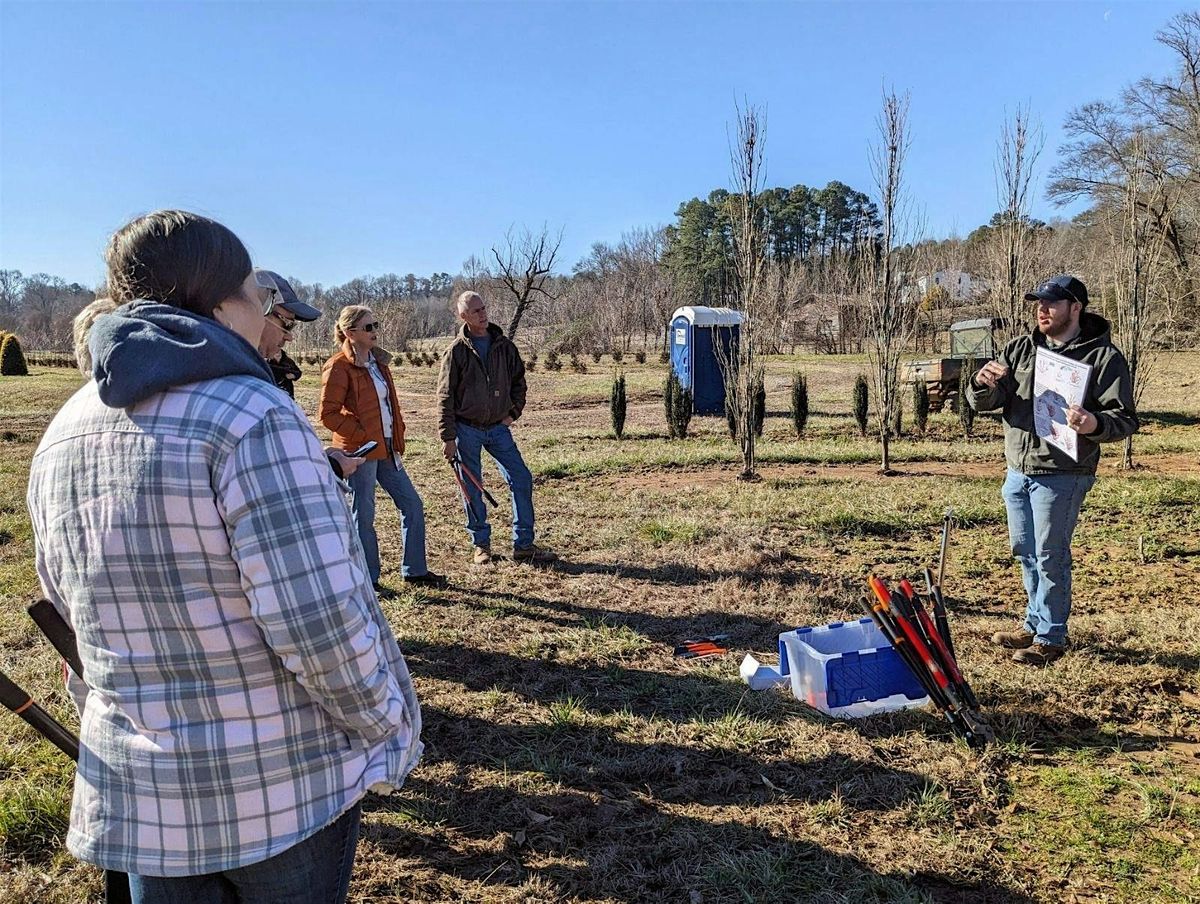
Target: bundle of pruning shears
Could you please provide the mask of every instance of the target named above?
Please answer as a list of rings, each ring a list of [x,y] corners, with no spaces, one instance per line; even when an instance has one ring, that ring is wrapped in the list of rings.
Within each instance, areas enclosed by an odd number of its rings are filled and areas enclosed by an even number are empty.
[[[498,502],[484,486],[480,478],[456,455],[450,462],[465,505],[469,508],[471,507],[471,498],[463,478],[464,473],[473,486],[479,491],[486,503],[494,508],[498,507]]]
[[[926,567],[924,574],[926,585],[925,597],[933,614],[931,618],[922,597],[907,580],[900,581],[898,588],[891,588],[876,575],[868,578],[873,600],[862,598],[862,605],[926,691],[930,699],[946,717],[954,729],[973,747],[980,747],[993,740],[993,732],[979,714],[978,700],[959,667],[956,659],[940,582],[935,583],[932,571]],[[944,570],[945,552],[951,512],[944,518],[940,575]]]
[[[77,762],[80,754],[78,737],[33,700],[29,694],[0,671],[0,702],[73,760]],[[73,631],[49,601],[41,600],[31,605],[27,611],[74,674],[82,680],[83,668],[78,654],[76,637]],[[126,873],[106,870],[104,874],[105,886],[105,901],[109,904],[127,904],[132,900]]]

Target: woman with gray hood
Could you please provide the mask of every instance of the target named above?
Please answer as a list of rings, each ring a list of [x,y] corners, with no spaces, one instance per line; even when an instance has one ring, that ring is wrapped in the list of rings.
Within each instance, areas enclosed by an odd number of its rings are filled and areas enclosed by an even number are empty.
[[[181,211],[161,211],[136,219],[113,235],[106,253],[109,292],[120,307],[96,320],[89,337],[94,375],[55,416],[33,459],[28,497],[43,591],[76,632],[88,692],[81,712],[81,744],[67,846],[79,859],[129,875],[134,902],[337,902],[345,900],[358,834],[359,802],[369,789],[398,788],[420,755],[420,713],[405,662],[374,595],[352,521],[312,428],[296,405],[274,387],[268,367],[256,349],[265,317],[247,252],[233,232],[210,220]]]

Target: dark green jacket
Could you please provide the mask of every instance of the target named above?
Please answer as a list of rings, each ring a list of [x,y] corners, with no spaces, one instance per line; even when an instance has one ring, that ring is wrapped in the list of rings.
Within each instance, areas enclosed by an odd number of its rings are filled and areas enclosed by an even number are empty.
[[[464,325],[453,343],[443,352],[438,383],[439,417],[439,436],[444,443],[457,439],[456,424],[461,420],[480,428],[492,427],[507,417],[519,418],[525,405],[527,388],[523,361],[515,344],[504,335],[500,327],[492,324],[488,327],[491,342],[487,362],[481,360]]]
[[[1109,323],[1102,317],[1085,311],[1080,318],[1080,333],[1066,345],[1052,350],[1068,358],[1090,364],[1092,369],[1082,407],[1098,418],[1098,428],[1093,435],[1078,434],[1078,462],[1035,434],[1032,399],[1036,348],[1047,348],[1046,338],[1035,328],[1030,335],[1018,337],[1006,345],[998,360],[1010,370],[993,388],[981,387],[972,377],[966,400],[977,412],[1002,408],[1005,428],[1005,455],[1008,468],[1027,475],[1062,473],[1095,474],[1100,454],[1100,443],[1121,440],[1137,431],[1139,425],[1134,407],[1131,376],[1124,355],[1112,344]]]

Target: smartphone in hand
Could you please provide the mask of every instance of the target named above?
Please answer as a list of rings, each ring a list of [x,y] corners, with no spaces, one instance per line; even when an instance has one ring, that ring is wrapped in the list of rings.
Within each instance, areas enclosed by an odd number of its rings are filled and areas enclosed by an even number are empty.
[[[365,456],[374,450],[379,445],[375,440],[370,440],[353,452],[348,453],[351,457],[358,458]]]

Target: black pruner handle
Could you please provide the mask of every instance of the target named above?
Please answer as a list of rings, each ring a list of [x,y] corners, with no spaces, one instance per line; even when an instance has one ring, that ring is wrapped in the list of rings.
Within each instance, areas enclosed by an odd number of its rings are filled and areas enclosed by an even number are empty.
[[[498,503],[492,495],[484,486],[480,478],[476,476],[470,468],[462,461],[460,457],[456,456],[452,463],[457,469],[466,474],[469,480],[480,492],[488,504],[494,508],[498,507]]]
[[[35,702],[28,693],[8,678],[4,673],[0,672],[0,703],[22,719],[74,761],[79,761],[79,742],[77,737]]]
[[[83,679],[83,666],[78,652],[77,639],[73,630],[49,601],[44,599],[31,604],[27,609],[28,613],[54,648],[78,677]]]

